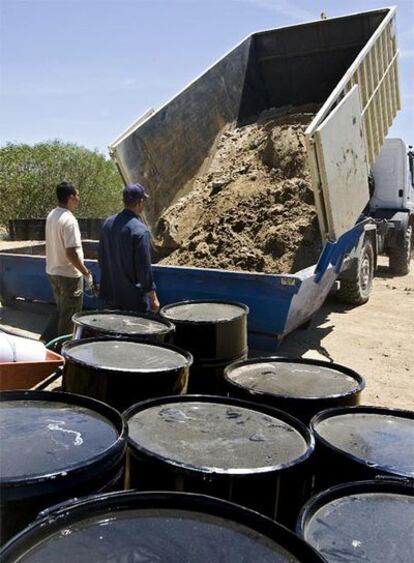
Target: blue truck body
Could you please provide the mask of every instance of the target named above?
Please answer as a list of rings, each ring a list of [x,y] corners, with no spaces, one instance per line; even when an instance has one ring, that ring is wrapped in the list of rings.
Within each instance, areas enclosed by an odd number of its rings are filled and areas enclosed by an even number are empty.
[[[237,301],[247,304],[250,310],[248,321],[250,349],[270,351],[275,350],[281,338],[310,319],[323,303],[341,269],[344,257],[357,247],[364,232],[364,226],[362,222],[334,243],[326,243],[317,265],[305,269],[294,274],[278,275],[194,268],[154,265],[155,278],[161,303],[165,304],[187,299],[200,299],[204,298]],[[0,296],[6,303],[17,297],[40,302],[53,303],[53,297],[45,270],[45,257],[6,253],[0,253]],[[100,308],[104,305],[97,298],[85,295],[84,302],[85,308]],[[99,281],[100,273],[96,260],[87,260],[86,264]]]

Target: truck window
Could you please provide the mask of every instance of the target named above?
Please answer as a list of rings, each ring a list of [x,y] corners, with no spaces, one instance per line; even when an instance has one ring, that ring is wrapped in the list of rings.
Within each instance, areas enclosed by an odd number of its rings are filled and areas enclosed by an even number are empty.
[[[409,165],[409,180],[411,184],[411,185],[414,189],[414,153],[411,149],[408,153]]]

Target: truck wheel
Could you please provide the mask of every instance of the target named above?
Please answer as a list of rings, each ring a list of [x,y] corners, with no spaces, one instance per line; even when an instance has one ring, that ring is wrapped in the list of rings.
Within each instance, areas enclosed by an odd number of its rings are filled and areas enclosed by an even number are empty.
[[[374,250],[371,242],[367,240],[361,250],[358,262],[356,274],[354,279],[340,280],[340,288],[336,294],[338,300],[344,303],[356,305],[360,305],[368,301],[372,286],[372,283],[374,275]]]
[[[410,264],[412,244],[412,226],[408,226],[405,234],[403,247],[396,249],[392,249],[389,255],[389,267],[393,274],[398,275],[405,275],[409,273],[410,269]]]

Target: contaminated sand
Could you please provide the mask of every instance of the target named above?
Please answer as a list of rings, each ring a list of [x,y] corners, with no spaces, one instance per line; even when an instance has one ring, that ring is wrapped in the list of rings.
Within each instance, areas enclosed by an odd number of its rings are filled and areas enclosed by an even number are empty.
[[[219,136],[208,158],[185,195],[172,204],[161,216],[155,229],[156,247],[163,264],[275,273],[292,273],[316,263],[321,250],[321,241],[307,162],[304,132],[315,113],[315,107],[303,106],[284,111],[270,110],[262,113],[255,121],[242,126],[228,126]]]

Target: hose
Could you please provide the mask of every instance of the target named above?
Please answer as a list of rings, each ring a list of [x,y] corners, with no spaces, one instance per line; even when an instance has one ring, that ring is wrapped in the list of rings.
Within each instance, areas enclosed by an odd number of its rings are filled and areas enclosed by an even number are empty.
[[[72,334],[66,334],[68,335],[63,335],[55,338],[50,341],[44,345],[46,348],[53,351],[54,350],[58,347],[58,345],[72,338]]]

